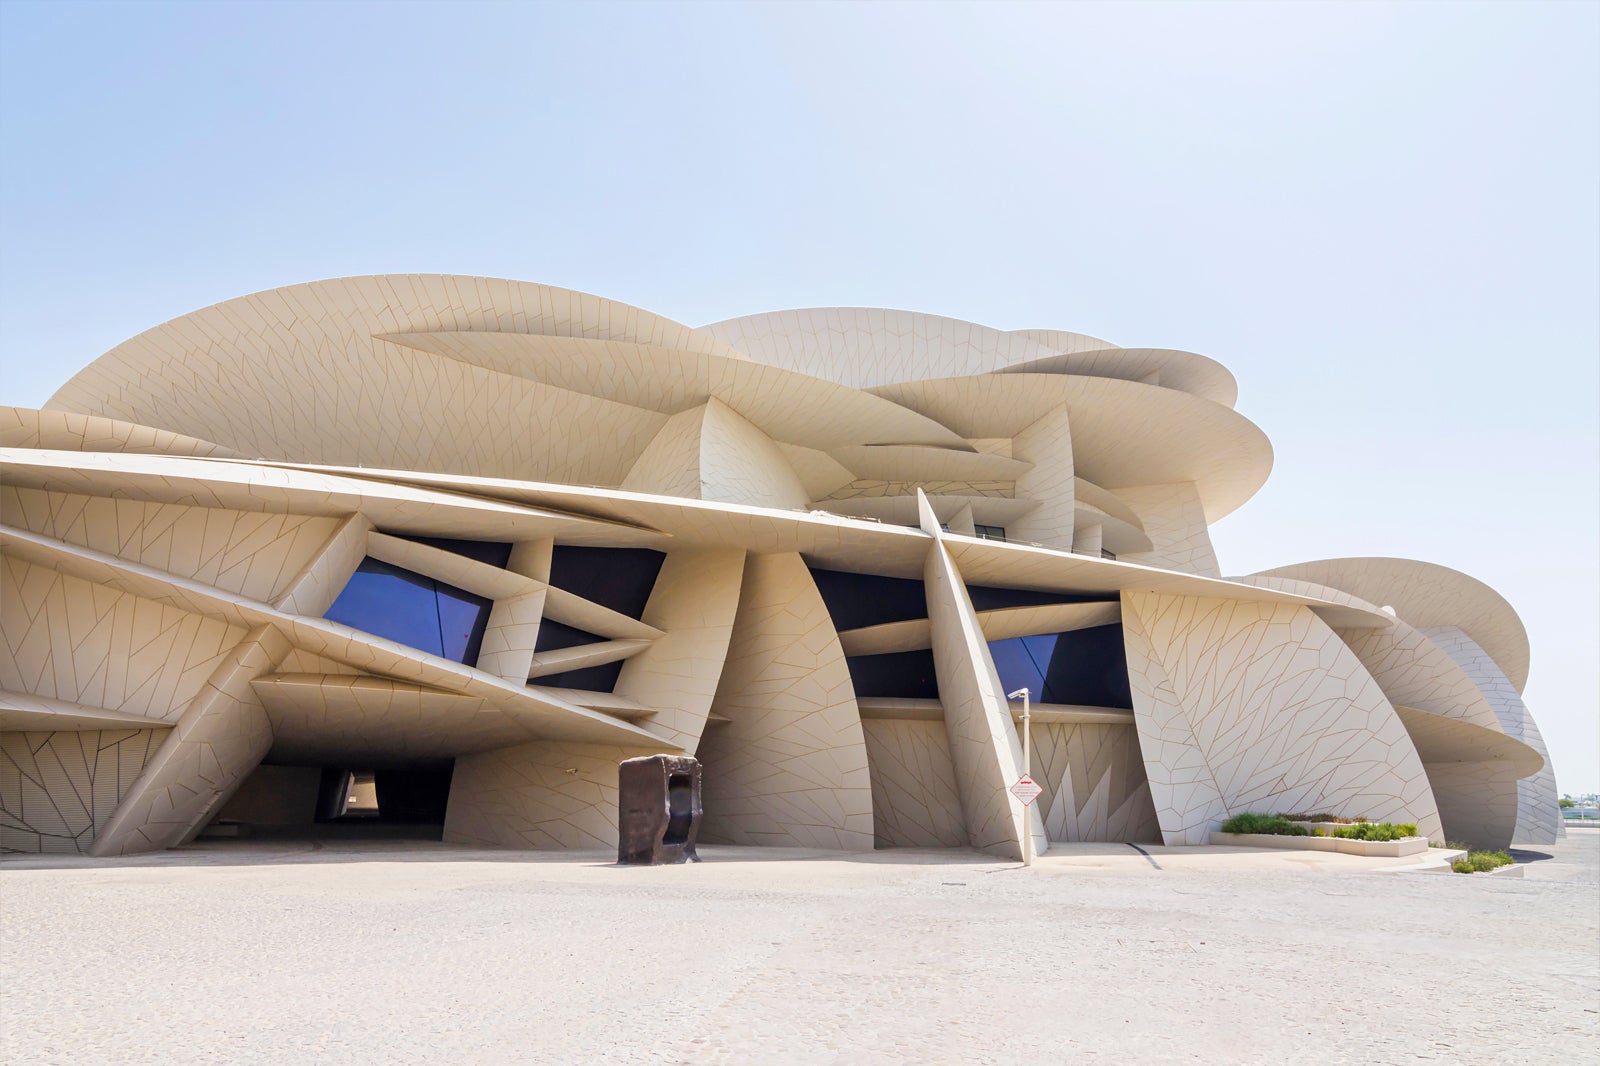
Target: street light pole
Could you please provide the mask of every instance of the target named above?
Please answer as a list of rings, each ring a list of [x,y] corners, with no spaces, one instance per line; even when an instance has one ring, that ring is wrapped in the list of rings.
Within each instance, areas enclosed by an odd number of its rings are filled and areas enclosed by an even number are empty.
[[[1023,776],[1031,776],[1031,737],[1030,714],[1030,691],[1025,687],[1007,695],[1009,700],[1020,696],[1023,702],[1022,722],[1023,730]],[[1033,846],[1029,813],[1029,804],[1023,803],[1023,864],[1030,867],[1033,863]]]

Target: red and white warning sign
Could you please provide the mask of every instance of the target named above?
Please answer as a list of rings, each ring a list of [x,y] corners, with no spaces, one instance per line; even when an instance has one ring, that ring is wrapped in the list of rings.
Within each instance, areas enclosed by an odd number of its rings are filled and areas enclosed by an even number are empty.
[[[1024,773],[1008,790],[1019,799],[1025,807],[1030,805],[1043,791],[1042,787],[1033,780],[1030,775]]]

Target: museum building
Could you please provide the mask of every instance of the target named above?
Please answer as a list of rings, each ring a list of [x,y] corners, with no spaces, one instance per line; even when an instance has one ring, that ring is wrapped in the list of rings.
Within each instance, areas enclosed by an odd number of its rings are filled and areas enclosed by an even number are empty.
[[[836,849],[972,847],[1005,857],[1074,840],[1202,844],[1233,812],[1314,812],[1417,824],[1424,835],[1486,847],[1553,842],[1562,830],[1547,752],[1522,696],[1530,664],[1526,632],[1511,605],[1480,581],[1432,563],[1387,558],[1331,559],[1224,578],[1207,530],[1258,492],[1273,463],[1268,439],[1236,409],[1235,378],[1213,359],[1053,330],[1003,331],[933,315],[856,307],[778,311],[690,328],[619,302],[543,285],[461,276],[393,275],[321,281],[237,298],[154,327],[91,362],[39,409],[0,410],[0,850],[125,855],[218,835],[389,834],[512,848],[616,848],[619,761],[643,754],[693,754],[704,766],[703,842]],[[1014,690],[1031,693],[1031,765],[1024,765]],[[1044,792],[1026,809],[1006,789],[1027,769]]]

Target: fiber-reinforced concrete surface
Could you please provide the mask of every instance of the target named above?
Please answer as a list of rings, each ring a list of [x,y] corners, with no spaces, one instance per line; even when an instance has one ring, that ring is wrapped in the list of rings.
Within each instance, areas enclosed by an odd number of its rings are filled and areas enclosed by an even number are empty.
[[[1057,847],[1030,871],[971,852],[832,853],[707,846],[701,866],[619,869],[604,854],[503,852],[424,844],[217,843],[123,860],[33,857],[0,862],[0,1023],[4,1061],[22,1063],[662,1063],[908,1062],[1553,1063],[1589,1061],[1599,1043],[1600,829],[1574,829],[1565,841],[1524,852],[1526,879],[1378,873],[1396,861],[1301,853],[1097,844]]]

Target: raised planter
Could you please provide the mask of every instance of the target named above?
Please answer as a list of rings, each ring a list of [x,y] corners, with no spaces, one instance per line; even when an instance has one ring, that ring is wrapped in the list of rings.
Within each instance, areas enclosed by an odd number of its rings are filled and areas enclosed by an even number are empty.
[[[1327,837],[1266,834],[1237,834],[1213,832],[1208,835],[1210,844],[1312,851],[1334,852],[1373,857],[1405,857],[1428,851],[1428,840],[1424,837],[1412,837],[1394,841],[1368,841]]]

